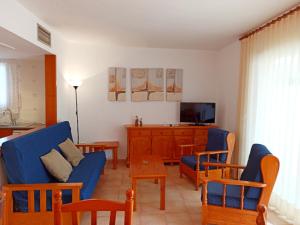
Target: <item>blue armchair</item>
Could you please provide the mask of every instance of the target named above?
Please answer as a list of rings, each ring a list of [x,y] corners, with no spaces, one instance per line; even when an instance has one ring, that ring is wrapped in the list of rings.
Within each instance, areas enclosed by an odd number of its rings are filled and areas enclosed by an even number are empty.
[[[252,147],[246,167],[237,165],[228,165],[217,163],[203,163],[207,171],[210,166],[234,169],[236,178],[239,170],[244,169],[240,177],[238,180],[230,179],[215,179],[205,178],[203,179],[202,200],[202,224],[224,224],[224,221],[229,224],[241,224],[252,225],[256,223],[256,219],[258,215],[257,209],[259,204],[267,206],[276,180],[279,169],[279,159],[273,156],[270,152],[264,145],[254,144]]]
[[[194,144],[190,145],[181,145],[181,150],[180,171],[180,178],[184,174],[189,177],[195,182],[195,188],[197,191],[201,182],[201,177],[204,177],[205,175],[205,169],[203,165],[204,162],[225,163],[230,163],[232,155],[234,149],[235,139],[235,135],[225,130],[217,128],[208,128],[208,140],[205,151],[197,151],[198,146]],[[216,177],[217,178],[226,176],[228,169],[221,168],[215,167],[210,167],[208,172],[206,174],[207,175],[212,178]]]

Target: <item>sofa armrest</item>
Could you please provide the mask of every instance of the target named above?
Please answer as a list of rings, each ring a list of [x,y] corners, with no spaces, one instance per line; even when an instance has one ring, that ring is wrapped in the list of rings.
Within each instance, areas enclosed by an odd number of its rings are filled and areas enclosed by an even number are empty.
[[[206,206],[207,204],[207,199],[208,189],[207,187],[209,182],[214,182],[218,183],[223,184],[223,185],[222,206],[225,207],[226,205],[226,201],[227,185],[232,185],[239,186],[241,187],[240,200],[240,209],[244,209],[245,188],[246,187],[260,188],[262,189],[266,187],[267,185],[268,184],[257,182],[245,181],[229,179],[215,179],[203,178],[202,180],[203,184],[202,189],[203,187],[203,191],[202,194],[203,200],[202,204]]]
[[[80,183],[46,183],[44,184],[7,184],[3,186],[3,191],[6,197],[5,205],[4,207],[5,213],[6,215],[11,214],[9,213],[13,211],[13,192],[24,191],[28,193],[28,212],[35,212],[35,208],[34,206],[35,202],[34,200],[35,196],[34,195],[35,191],[39,191],[40,193],[40,211],[42,212],[46,212],[47,208],[46,196],[46,192],[49,190],[52,191],[52,204],[54,201],[54,196],[55,192],[63,190],[71,190],[72,192],[72,202],[76,202],[80,200],[80,190],[84,184]]]

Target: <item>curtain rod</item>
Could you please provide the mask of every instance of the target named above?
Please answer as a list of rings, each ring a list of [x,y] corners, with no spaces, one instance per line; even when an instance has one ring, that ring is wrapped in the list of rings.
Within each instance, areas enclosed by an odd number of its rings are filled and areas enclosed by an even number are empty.
[[[243,35],[239,38],[240,41],[256,33],[261,31],[267,27],[268,27],[283,19],[299,10],[300,10],[300,5],[298,4],[299,5],[295,6],[281,14],[273,19],[272,19],[260,26],[250,31]]]

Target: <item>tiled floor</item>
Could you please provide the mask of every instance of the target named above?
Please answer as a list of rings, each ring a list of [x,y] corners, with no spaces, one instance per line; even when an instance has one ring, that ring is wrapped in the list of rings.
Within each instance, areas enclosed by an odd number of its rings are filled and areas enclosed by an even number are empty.
[[[166,210],[163,211],[159,210],[159,204],[160,198],[159,193],[159,185],[154,183],[154,181],[138,181],[137,190],[137,209],[133,216],[133,225],[196,225],[200,224],[200,219],[201,215],[200,210],[201,205],[200,200],[200,195],[201,191],[195,191],[193,184],[188,178],[179,178],[178,166],[167,166],[168,173],[166,191]],[[118,165],[118,169],[116,170],[111,169],[111,164],[107,162],[105,173],[101,178],[94,194],[94,198],[98,198],[122,201],[125,201],[125,192],[130,186],[129,170],[125,167],[125,162],[121,161]],[[109,214],[104,212],[98,214],[98,224],[108,224]],[[281,221],[273,213],[269,213],[269,218],[272,225],[288,225]],[[82,225],[86,225],[90,224],[89,219],[89,215],[85,215],[82,221]],[[120,212],[117,216],[117,224],[123,224],[123,216]]]

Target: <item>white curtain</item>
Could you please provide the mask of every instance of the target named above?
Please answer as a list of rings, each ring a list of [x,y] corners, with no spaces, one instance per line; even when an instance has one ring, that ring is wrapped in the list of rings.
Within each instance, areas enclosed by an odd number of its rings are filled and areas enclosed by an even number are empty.
[[[3,110],[9,109],[11,110],[16,120],[18,118],[21,107],[20,83],[20,72],[17,64],[8,62],[0,62],[0,111],[5,111]]]
[[[252,143],[260,143],[266,145],[274,155],[278,157],[281,163],[279,175],[271,198],[270,207],[274,209],[293,224],[300,225],[300,110],[300,11],[297,11],[259,32],[242,41],[241,60],[241,78],[240,121],[240,159],[241,163],[246,163]]]

